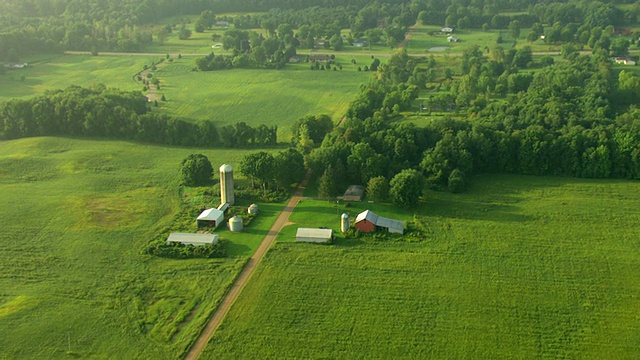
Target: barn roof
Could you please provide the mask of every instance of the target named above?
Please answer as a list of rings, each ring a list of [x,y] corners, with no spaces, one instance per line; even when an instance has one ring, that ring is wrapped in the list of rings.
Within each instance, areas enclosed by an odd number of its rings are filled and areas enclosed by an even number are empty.
[[[219,220],[220,216],[224,216],[222,211],[219,210],[214,208],[210,208],[203,211],[197,218],[197,220],[201,220],[210,221]]]
[[[167,243],[176,242],[196,245],[215,244],[218,240],[218,234],[207,234],[185,233],[171,233],[167,239]]]
[[[331,229],[309,228],[298,228],[297,230],[296,237],[310,238],[327,239],[331,239],[333,230]]]
[[[378,220],[378,215],[369,210],[367,210],[363,212],[359,214],[358,214],[355,221],[356,223],[366,219],[366,220],[376,224]]]

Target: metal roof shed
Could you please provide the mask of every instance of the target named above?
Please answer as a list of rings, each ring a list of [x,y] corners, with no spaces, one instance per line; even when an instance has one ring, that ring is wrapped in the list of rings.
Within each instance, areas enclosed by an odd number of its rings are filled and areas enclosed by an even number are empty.
[[[166,242],[167,244],[174,243],[181,243],[187,245],[201,246],[204,245],[212,245],[218,242],[218,234],[205,234],[183,233],[171,233]]]
[[[299,242],[324,243],[328,243],[332,239],[333,233],[332,229],[306,228],[298,228],[296,235],[296,241]]]
[[[212,209],[207,209],[202,212],[197,218],[197,223],[199,227],[201,226],[205,227],[207,226],[215,228],[224,222],[224,212],[214,208],[210,208]]]

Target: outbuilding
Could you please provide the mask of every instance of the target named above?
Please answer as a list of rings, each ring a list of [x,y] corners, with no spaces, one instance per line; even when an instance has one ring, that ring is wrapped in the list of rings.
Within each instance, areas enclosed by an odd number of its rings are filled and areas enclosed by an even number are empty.
[[[296,242],[323,243],[327,243],[331,241],[333,236],[333,229],[308,228],[298,228],[296,235]]]
[[[364,186],[358,185],[350,185],[345,192],[343,198],[343,200],[348,201],[362,201],[363,195],[365,190]]]
[[[180,243],[186,245],[200,246],[207,245],[212,245],[217,243],[219,239],[218,234],[206,234],[184,233],[171,233],[166,242],[167,245],[174,243]]]
[[[372,232],[378,229],[387,231],[391,233],[403,234],[404,227],[404,223],[400,220],[396,220],[380,216],[376,214],[369,210],[367,210],[357,215],[354,226],[358,230],[364,232]]]
[[[197,223],[198,227],[210,227],[215,228],[224,222],[224,212],[215,208],[211,208],[203,211],[197,218]]]

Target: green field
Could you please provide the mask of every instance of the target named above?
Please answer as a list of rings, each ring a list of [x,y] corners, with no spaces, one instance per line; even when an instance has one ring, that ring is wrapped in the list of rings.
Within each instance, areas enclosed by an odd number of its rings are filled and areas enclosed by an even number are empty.
[[[471,189],[463,195],[427,192],[425,205],[415,211],[427,226],[425,241],[420,243],[341,240],[330,246],[287,242],[291,235],[279,238],[209,344],[203,358],[499,358],[635,358],[640,350],[639,291],[640,266],[638,262],[640,231],[640,182],[488,175],[474,179]],[[330,203],[304,201],[291,218],[306,226],[337,226],[336,210]],[[313,208],[322,215],[315,220],[305,212]],[[348,208],[355,213],[369,204],[362,203]],[[408,219],[409,215],[402,213],[396,217]]]
[[[41,94],[46,91],[59,89],[74,85],[88,87],[92,85],[101,84],[123,90],[142,90],[142,86],[134,81],[133,76],[142,69],[145,64],[149,65],[160,60],[160,56],[137,56],[133,55],[115,56],[100,56],[94,57],[87,55],[58,55],[50,57],[38,58],[35,62],[31,62],[29,68],[7,71],[6,75],[0,75],[0,81],[7,82],[7,86],[0,86],[0,100],[21,97],[26,98]],[[25,80],[20,80],[23,75]]]
[[[254,252],[284,204],[260,204],[261,212],[244,234],[231,234],[225,229],[219,229],[220,239],[226,239],[230,257],[223,259],[168,260],[140,254],[146,243],[169,224],[179,207],[178,174],[179,162],[190,153],[198,152],[207,155],[215,167],[226,162],[236,166],[246,151],[240,150],[206,150],[139,145],[125,142],[78,140],[55,138],[30,138],[21,140],[0,142],[0,217],[2,221],[0,237],[0,334],[0,358],[12,359],[61,358],[115,358],[174,359],[179,357],[200,332],[206,320],[248,257]],[[241,199],[240,206],[249,204]]]
[[[279,141],[286,141],[291,135],[291,125],[298,119],[307,115],[328,114],[337,122],[346,112],[349,103],[356,95],[359,85],[369,80],[370,72],[358,72],[345,66],[343,71],[310,71],[307,65],[299,64],[282,71],[266,70],[233,70],[202,72],[194,72],[190,71],[194,64],[193,59],[184,58],[157,70],[154,74],[161,80],[161,93],[165,94],[168,102],[160,104],[162,109],[175,116],[193,119],[211,120],[220,125],[228,125],[243,121],[252,126],[262,124],[278,126]]]

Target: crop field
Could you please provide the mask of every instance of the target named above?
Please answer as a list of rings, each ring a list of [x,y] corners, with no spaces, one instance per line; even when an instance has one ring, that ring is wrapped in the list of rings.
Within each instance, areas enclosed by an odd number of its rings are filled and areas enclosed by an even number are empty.
[[[640,182],[497,175],[474,178],[470,191],[462,195],[426,192],[426,201],[416,212],[425,232],[424,241],[415,243],[401,241],[339,240],[333,245],[297,244],[279,240],[267,255],[207,348],[203,358],[470,358],[634,358],[640,350],[639,299],[640,249]],[[337,228],[336,209],[332,203],[304,201],[291,218],[307,226],[327,226]],[[316,220],[307,214],[315,206]],[[406,219],[405,213],[396,216]]]
[[[190,153],[204,153],[216,167],[226,162],[236,166],[246,150],[206,150],[140,145],[126,142],[78,140],[57,138],[31,138],[0,143],[0,270],[0,358],[136,358],[177,359],[198,335],[208,317],[249,256],[254,252],[284,204],[259,204],[261,212],[244,234],[232,234],[225,230],[219,230],[221,239],[226,239],[230,257],[219,259],[172,260],[150,257],[141,253],[146,243],[169,224],[179,207],[178,176],[179,162]]]
[[[291,135],[291,125],[298,119],[306,115],[327,114],[336,122],[345,114],[349,103],[356,95],[359,85],[367,81],[371,73],[365,72],[358,72],[345,65],[344,71],[313,71],[301,64],[284,70],[250,70],[244,69],[203,72],[194,72],[190,71],[195,65],[192,59],[183,58],[158,69],[154,74],[161,80],[161,93],[165,94],[167,102],[161,104],[161,108],[171,114],[179,117],[214,121],[218,125],[228,125],[243,121],[252,126],[262,124],[278,126],[279,141],[286,141]]]

